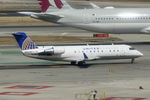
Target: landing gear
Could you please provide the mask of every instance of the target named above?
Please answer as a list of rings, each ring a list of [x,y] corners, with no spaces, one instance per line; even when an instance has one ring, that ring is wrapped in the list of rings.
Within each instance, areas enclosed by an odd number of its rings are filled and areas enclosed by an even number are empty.
[[[132,58],[131,60],[131,64],[133,64],[135,60],[135,58]]]
[[[76,62],[77,64],[80,68],[87,68],[86,64],[85,66],[85,61],[83,61],[75,62],[77,61],[71,61],[71,65],[76,65]]]
[[[75,65],[76,63],[76,61],[71,61],[71,65]]]
[[[86,63],[83,61],[79,61],[78,64],[78,66],[82,66]]]
[[[82,68],[86,68],[88,66],[85,66],[85,62],[83,61],[79,61],[78,64],[79,67]]]

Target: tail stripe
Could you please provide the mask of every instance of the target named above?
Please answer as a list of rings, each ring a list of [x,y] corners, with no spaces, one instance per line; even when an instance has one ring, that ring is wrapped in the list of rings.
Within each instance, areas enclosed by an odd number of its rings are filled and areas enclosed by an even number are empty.
[[[29,47],[29,42],[27,38],[25,44],[26,44],[26,48],[24,49],[28,49]]]
[[[55,4],[56,4],[57,8],[61,9],[63,6],[63,2],[62,4],[61,0],[54,0]]]
[[[48,0],[38,0],[41,7],[42,12],[46,12],[50,5],[51,6],[52,6]]]
[[[24,45],[22,45],[22,49],[26,49],[27,47],[27,43],[28,42],[24,41]]]
[[[22,44],[22,49],[26,49],[26,45],[27,47],[26,43],[27,44],[25,41],[23,46]]]
[[[29,47],[29,41],[30,40],[26,39],[27,44],[27,48],[26,49],[30,48]]]
[[[30,49],[34,47],[34,43],[32,43],[32,45]]]
[[[28,37],[27,39],[26,37],[26,41],[25,39],[22,46],[22,50],[33,49],[37,48],[36,47],[36,46],[32,40]]]

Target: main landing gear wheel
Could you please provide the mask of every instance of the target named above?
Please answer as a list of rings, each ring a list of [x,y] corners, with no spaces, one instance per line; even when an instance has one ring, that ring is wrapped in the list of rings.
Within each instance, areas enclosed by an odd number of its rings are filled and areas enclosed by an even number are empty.
[[[76,61],[71,61],[71,65],[75,65],[76,63]]]
[[[87,68],[87,66],[85,66],[85,62],[83,61],[79,61],[78,64],[79,67],[82,68]]]
[[[83,66],[85,63],[86,62],[80,61],[78,62],[78,66]]]

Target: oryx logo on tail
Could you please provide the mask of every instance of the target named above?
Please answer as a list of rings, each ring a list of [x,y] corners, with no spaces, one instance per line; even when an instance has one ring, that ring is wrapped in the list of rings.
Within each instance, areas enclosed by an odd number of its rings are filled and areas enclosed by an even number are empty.
[[[51,12],[56,11],[60,9],[72,9],[72,7],[64,0],[38,0],[41,8],[42,12],[47,12],[47,11]]]
[[[50,5],[51,6],[52,6],[49,1],[50,0],[38,0],[41,7],[42,12],[46,12]]]
[[[55,7],[57,9],[72,9],[72,7],[64,0],[49,0],[49,1],[53,7]]]
[[[54,0],[55,4],[57,7],[57,8],[61,9],[63,6],[63,2],[62,4],[61,0]]]

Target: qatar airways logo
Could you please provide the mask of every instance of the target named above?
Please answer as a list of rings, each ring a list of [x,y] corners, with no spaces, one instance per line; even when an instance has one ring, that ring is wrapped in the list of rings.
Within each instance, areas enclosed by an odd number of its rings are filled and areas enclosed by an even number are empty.
[[[38,0],[41,7],[42,12],[46,12],[50,5],[51,6],[52,6],[48,0]]]
[[[63,6],[63,2],[62,4],[61,0],[54,0],[55,4],[56,4],[57,8],[61,9]]]

